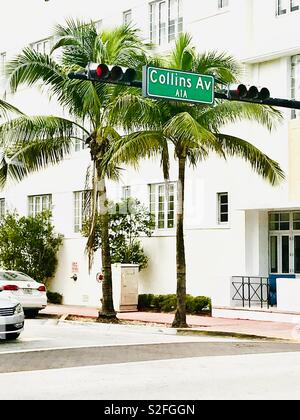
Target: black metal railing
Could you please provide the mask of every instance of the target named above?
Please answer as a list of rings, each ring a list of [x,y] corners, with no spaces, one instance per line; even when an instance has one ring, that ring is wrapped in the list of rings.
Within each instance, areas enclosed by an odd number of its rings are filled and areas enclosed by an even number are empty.
[[[240,302],[242,307],[248,307],[259,306],[262,308],[267,307],[269,310],[269,282],[268,277],[237,276],[232,277],[232,302]]]

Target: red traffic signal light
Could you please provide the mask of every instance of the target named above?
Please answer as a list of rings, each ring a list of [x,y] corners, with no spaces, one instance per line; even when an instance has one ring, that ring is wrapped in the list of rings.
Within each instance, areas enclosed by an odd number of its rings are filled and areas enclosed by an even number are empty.
[[[252,86],[248,89],[245,85],[241,84],[234,89],[232,89],[228,90],[228,98],[232,100],[244,100],[249,102],[256,101],[264,101],[270,98],[270,91],[266,88],[265,87],[260,90],[255,86]]]
[[[131,68],[126,68],[119,66],[112,66],[104,64],[90,63],[87,67],[86,71],[88,80],[99,82],[115,84],[129,84],[135,81],[137,76],[136,70]]]

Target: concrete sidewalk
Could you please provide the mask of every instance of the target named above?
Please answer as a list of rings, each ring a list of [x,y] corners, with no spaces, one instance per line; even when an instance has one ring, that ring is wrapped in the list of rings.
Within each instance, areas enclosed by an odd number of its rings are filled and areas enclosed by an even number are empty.
[[[300,341],[300,324],[294,324],[271,322],[228,319],[189,315],[186,320],[191,328],[187,331],[191,334],[195,333],[212,334],[230,336],[252,337],[281,339],[286,340]],[[54,305],[50,304],[43,310],[39,313],[43,315],[71,316],[75,316],[85,318],[97,318],[98,309],[94,307],[73,306],[63,305]],[[170,327],[174,318],[174,314],[142,312],[134,313],[118,313],[118,319],[126,321],[133,321],[152,324],[161,324]]]

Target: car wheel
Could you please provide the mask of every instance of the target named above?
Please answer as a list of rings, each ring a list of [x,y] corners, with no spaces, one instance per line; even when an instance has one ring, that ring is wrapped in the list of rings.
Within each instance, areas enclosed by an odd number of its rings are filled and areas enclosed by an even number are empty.
[[[6,339],[7,341],[14,340],[18,339],[20,335],[20,333],[13,333],[9,334],[6,334]]]
[[[28,310],[24,312],[26,313],[25,314],[26,318],[30,318],[33,319],[37,317],[39,312],[38,310]]]

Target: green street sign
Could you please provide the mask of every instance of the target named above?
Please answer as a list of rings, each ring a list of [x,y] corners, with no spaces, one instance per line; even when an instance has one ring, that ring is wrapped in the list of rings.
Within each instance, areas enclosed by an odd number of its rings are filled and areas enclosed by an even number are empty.
[[[144,66],[143,71],[143,95],[146,97],[179,101],[195,103],[208,104],[212,105],[214,102],[214,88],[215,82],[214,77],[195,73],[149,66]]]

